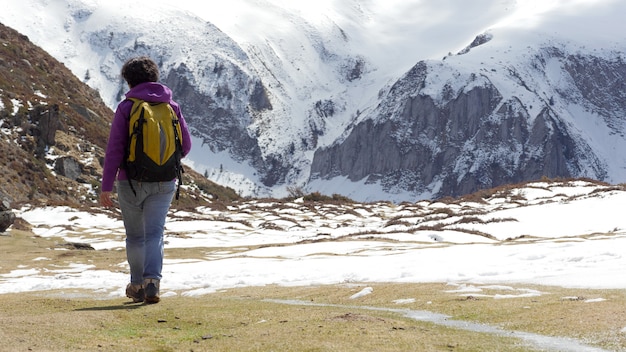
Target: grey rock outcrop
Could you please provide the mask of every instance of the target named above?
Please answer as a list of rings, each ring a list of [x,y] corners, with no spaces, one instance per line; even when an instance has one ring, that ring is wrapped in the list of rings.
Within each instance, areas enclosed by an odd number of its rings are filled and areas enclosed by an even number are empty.
[[[35,154],[42,159],[47,147],[55,145],[55,139],[56,133],[60,125],[59,112],[59,106],[55,104],[49,107],[42,105],[36,106],[30,113],[30,119],[33,124],[31,134],[35,137],[36,143],[36,147]]]
[[[533,108],[516,96],[504,96],[485,74],[456,72],[463,84],[456,88],[442,82],[434,95],[429,73],[436,70],[426,62],[420,62],[390,88],[386,96],[373,112],[353,127],[346,136],[329,147],[316,150],[311,167],[311,179],[330,179],[341,175],[352,181],[364,180],[368,183],[379,183],[386,192],[408,191],[414,194],[430,193],[434,197],[464,195],[485,188],[543,178],[587,177],[602,180],[606,177],[606,166],[578,130],[572,127],[554,106],[554,99],[534,99],[542,104]],[[572,77],[584,76],[577,85],[585,103],[606,120],[608,127],[626,111],[623,101],[610,94],[610,100],[604,97],[602,85],[614,86],[626,78],[626,64],[617,62],[609,63],[597,58],[567,56],[552,48],[541,54],[561,59]],[[520,85],[531,90],[512,67],[509,74]],[[562,91],[555,99],[580,99],[570,91]],[[596,62],[592,69],[586,63],[589,59]]]
[[[186,120],[202,138],[203,144],[208,145],[213,152],[227,151],[234,160],[241,161],[246,160],[259,171],[261,181],[266,185],[272,186],[283,180],[288,166],[277,156],[268,155],[263,156],[258,139],[250,134],[249,127],[252,116],[263,111],[273,109],[266,90],[261,81],[254,77],[250,77],[237,66],[222,61],[209,73],[217,83],[216,91],[209,94],[201,92],[190,78],[192,76],[185,65],[181,64],[177,69],[170,71],[165,80],[166,84],[176,92],[178,102],[184,107]],[[229,79],[220,79],[219,75],[228,73]],[[236,103],[236,99],[244,99],[244,104]]]
[[[83,167],[81,163],[72,157],[61,157],[56,160],[54,164],[54,169],[58,174],[66,177],[72,180],[77,180],[81,176]]]

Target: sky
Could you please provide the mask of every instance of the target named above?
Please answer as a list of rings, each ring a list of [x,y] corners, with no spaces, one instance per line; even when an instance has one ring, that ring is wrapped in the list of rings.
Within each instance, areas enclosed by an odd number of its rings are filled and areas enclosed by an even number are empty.
[[[147,6],[158,9],[150,16],[159,21],[172,21],[167,16],[189,13],[190,17],[176,27],[187,33],[190,29],[186,27],[191,18],[198,18],[212,23],[243,47],[254,45],[260,47],[269,42],[280,56],[292,60],[302,54],[297,47],[285,46],[284,42],[297,41],[304,29],[298,26],[304,22],[324,35],[337,25],[350,37],[350,49],[355,54],[365,55],[373,64],[383,79],[397,78],[420,60],[441,58],[450,52],[455,53],[467,46],[477,35],[492,29],[519,35],[516,42],[529,43],[525,35],[537,28],[542,34],[577,40],[592,46],[594,42],[604,45],[608,33],[620,33],[623,29],[623,22],[618,14],[626,12],[626,3],[615,0],[476,0],[471,2],[456,0],[429,1],[425,0],[391,0],[386,2],[354,0],[293,1],[281,0],[233,0],[228,2],[181,0],[174,2],[167,0],[138,0],[130,3],[122,0],[67,0],[55,3],[39,0],[7,0],[7,6],[0,16],[0,22],[23,33],[73,70],[78,77],[83,77],[89,61],[100,61],[88,54],[92,49],[84,47],[85,34],[80,22],[84,20],[92,29],[103,27],[126,12],[132,14]],[[74,9],[91,9],[94,15],[89,19],[74,19]],[[104,85],[93,80],[98,78],[93,72],[91,84],[106,92]],[[117,105],[104,93],[104,99],[111,108]],[[32,14],[27,20],[23,13]]]
[[[199,4],[192,0],[182,0],[175,3],[165,0],[160,0],[166,6],[189,11],[203,19],[209,21],[240,43],[263,41],[276,32],[276,27],[285,26],[288,30],[290,18],[277,9],[285,9],[300,16],[314,25],[322,27],[332,21],[350,33],[363,32],[363,37],[353,38],[368,56],[379,52],[378,63],[388,62],[393,66],[394,57],[400,56],[399,60],[407,59],[410,66],[420,59],[439,59],[450,51],[455,53],[471,42],[477,34],[490,30],[508,30],[523,33],[538,29],[541,33],[589,42],[607,39],[607,33],[617,33],[624,28],[620,15],[626,8],[626,4],[617,0],[474,0],[470,2],[455,0],[442,0],[435,2],[427,0],[391,0],[383,2],[372,0],[326,0],[313,2],[280,0],[235,0],[218,4],[207,2]]]

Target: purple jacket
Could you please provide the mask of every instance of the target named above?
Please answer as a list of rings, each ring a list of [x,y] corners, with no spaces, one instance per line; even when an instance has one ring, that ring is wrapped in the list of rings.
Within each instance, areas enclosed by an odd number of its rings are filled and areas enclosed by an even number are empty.
[[[133,102],[129,100],[124,100],[117,107],[112,124],[107,145],[104,163],[101,189],[104,193],[112,191],[115,180],[127,180],[126,174],[122,166],[129,135],[129,117]],[[152,82],[146,82],[138,85],[129,90],[126,94],[126,98],[136,98],[151,102],[169,102],[175,112],[178,116],[182,133],[182,153],[183,157],[187,155],[191,148],[191,140],[187,125],[178,104],[172,100],[172,92],[168,87],[160,83]]]

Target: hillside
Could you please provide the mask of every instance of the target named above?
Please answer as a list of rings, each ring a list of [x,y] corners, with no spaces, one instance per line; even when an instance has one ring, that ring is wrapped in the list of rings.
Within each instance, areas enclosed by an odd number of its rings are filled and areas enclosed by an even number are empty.
[[[2,197],[12,203],[30,201],[40,203],[79,202],[86,199],[93,200],[94,192],[87,192],[88,188],[95,189],[101,170],[99,160],[102,156],[108,133],[107,128],[112,113],[102,102],[96,91],[83,84],[64,66],[41,49],[30,42],[28,38],[7,27],[0,25],[0,64],[3,68],[0,72],[0,112],[3,133],[0,142],[3,152],[0,156],[2,174],[7,181],[1,186]],[[79,172],[66,172],[72,177],[59,177],[65,173],[65,166],[79,168]]]
[[[0,116],[1,133],[0,144],[3,152],[0,156],[0,172],[5,180],[0,187],[0,197],[14,207],[26,202],[42,205],[58,204],[87,205],[96,202],[102,169],[102,162],[110,124],[113,113],[103,102],[98,93],[75,77],[64,65],[30,42],[29,38],[0,23]],[[210,199],[209,193],[226,199],[238,197],[233,191],[218,187],[189,169],[185,175],[185,181],[194,186],[187,189],[190,196],[182,198],[181,205],[188,203],[195,204],[195,200]]]

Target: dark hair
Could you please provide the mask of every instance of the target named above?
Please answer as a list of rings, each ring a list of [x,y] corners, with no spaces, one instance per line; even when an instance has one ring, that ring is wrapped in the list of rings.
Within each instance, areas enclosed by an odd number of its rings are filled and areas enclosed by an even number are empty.
[[[141,57],[131,58],[123,65],[121,74],[131,88],[139,84],[146,82],[157,82],[159,78],[159,72],[158,67],[155,62],[148,57],[143,56]]]

